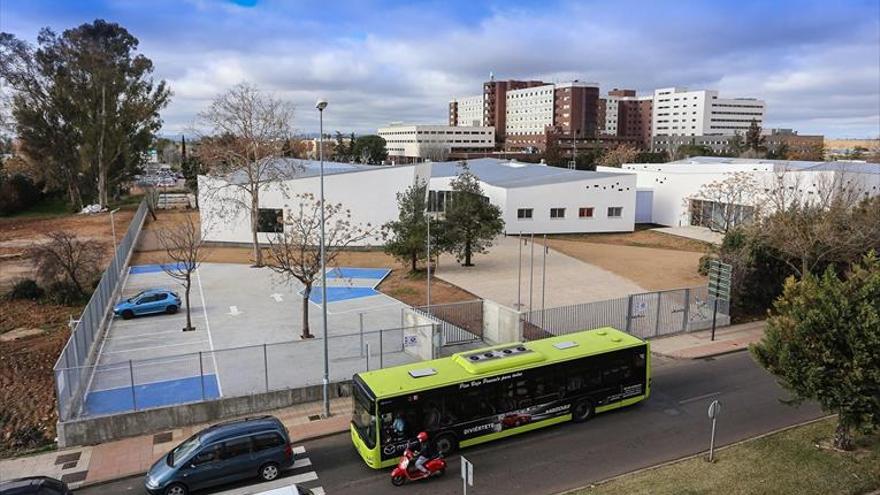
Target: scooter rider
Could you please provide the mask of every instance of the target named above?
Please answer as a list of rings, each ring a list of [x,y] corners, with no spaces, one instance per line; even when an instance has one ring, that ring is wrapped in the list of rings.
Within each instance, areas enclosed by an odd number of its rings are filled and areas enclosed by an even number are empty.
[[[430,472],[425,468],[424,464],[437,456],[437,452],[433,442],[429,440],[429,436],[427,432],[423,431],[416,436],[419,442],[418,455],[414,466],[424,475],[427,476]]]

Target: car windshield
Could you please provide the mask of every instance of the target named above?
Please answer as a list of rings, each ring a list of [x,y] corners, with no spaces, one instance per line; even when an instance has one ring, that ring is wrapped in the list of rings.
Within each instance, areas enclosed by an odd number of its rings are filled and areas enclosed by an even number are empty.
[[[126,300],[128,302],[132,302],[136,300],[140,297],[148,292],[149,291],[142,291],[137,294],[131,297]]]
[[[194,435],[173,449],[168,455],[167,460],[167,464],[172,467],[177,467],[197,449],[200,447],[199,435]]]
[[[355,383],[353,397],[354,404],[353,415],[353,421],[360,436],[366,446],[371,449],[375,447],[376,435],[376,424],[377,420],[374,414],[375,409],[373,401],[368,398],[359,385]]]

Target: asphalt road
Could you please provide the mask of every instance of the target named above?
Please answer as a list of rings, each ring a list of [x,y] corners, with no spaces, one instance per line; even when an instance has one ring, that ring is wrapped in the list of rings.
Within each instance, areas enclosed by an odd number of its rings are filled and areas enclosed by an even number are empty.
[[[771,376],[754,364],[748,353],[741,352],[712,359],[692,361],[669,361],[655,358],[652,395],[648,401],[629,408],[599,415],[585,424],[564,424],[464,450],[463,454],[474,464],[474,487],[468,492],[480,495],[518,493],[555,493],[605,479],[609,477],[703,451],[708,448],[710,425],[706,412],[708,404],[715,398],[722,403],[716,439],[716,445],[723,445],[821,416],[819,409],[813,403],[794,408],[779,402],[787,396]],[[462,489],[459,455],[450,456],[447,477],[395,488],[390,485],[389,470],[375,471],[367,468],[354,451],[347,433],[304,443],[321,486],[329,494],[380,494],[398,491],[410,494],[460,494]],[[114,493],[140,493],[140,478],[77,491],[83,494]],[[258,487],[251,487],[254,494],[260,491]]]

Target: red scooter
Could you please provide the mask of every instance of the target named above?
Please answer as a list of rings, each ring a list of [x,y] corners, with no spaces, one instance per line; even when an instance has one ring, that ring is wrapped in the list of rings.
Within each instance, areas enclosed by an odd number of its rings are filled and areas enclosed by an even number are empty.
[[[424,474],[415,467],[414,452],[408,447],[404,452],[397,466],[391,473],[391,481],[394,486],[401,486],[408,481],[417,481],[423,479],[441,476],[446,472],[446,462],[441,456],[428,460],[423,466],[428,470],[428,474]]]

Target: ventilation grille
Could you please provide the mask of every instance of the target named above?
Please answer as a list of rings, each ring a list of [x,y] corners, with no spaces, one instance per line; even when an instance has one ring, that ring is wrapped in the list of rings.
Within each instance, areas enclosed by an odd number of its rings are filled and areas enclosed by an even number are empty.
[[[476,363],[502,359],[513,356],[532,353],[533,351],[520,344],[516,344],[508,347],[499,348],[464,354],[462,356],[467,362]]]

